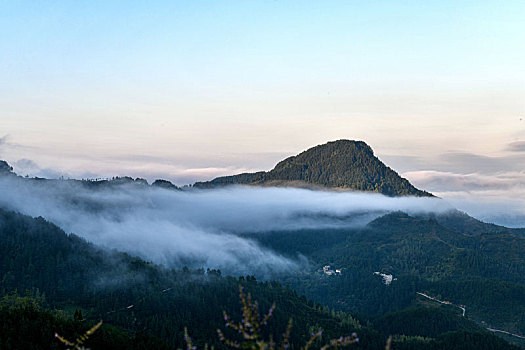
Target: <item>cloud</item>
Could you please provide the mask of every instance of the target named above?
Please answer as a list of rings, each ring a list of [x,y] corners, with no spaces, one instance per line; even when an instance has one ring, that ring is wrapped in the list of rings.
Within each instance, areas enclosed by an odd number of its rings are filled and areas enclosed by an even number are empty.
[[[448,171],[467,173],[479,173],[492,174],[500,172],[517,171],[523,170],[523,164],[525,164],[525,156],[490,157],[476,154],[461,152],[451,152],[440,155],[440,160],[446,167]]]
[[[525,141],[517,141],[509,144],[508,145],[506,149],[507,150],[513,152],[525,152]]]
[[[19,174],[27,175],[31,177],[39,177],[51,179],[57,179],[63,177],[68,177],[67,174],[56,171],[53,169],[40,167],[37,163],[29,159],[23,158],[14,162],[12,165],[16,173]]]
[[[278,161],[290,155],[279,152],[260,152],[258,153],[244,153],[210,154],[205,156],[185,155],[172,156],[168,157],[144,155],[132,155],[126,154],[111,156],[106,156],[99,159],[95,159],[92,164],[98,163],[100,168],[101,159],[108,161],[107,173],[115,173],[115,164],[119,164],[119,173],[123,173],[135,177],[142,177],[152,181],[159,178],[167,179],[178,185],[192,184],[198,181],[207,181],[220,176],[233,175],[246,172],[254,172],[271,169]]]
[[[1,137],[0,138],[0,153],[1,151],[2,152],[5,147],[8,143],[9,135],[5,135]],[[1,152],[0,155],[1,157],[2,155],[2,153]],[[0,160],[2,160],[1,158]]]
[[[254,172],[257,170],[249,169],[236,168],[210,167],[203,168],[199,168],[185,169],[181,171],[177,174],[179,178],[184,176],[187,177],[205,179],[212,179],[216,177],[234,174],[249,172]]]
[[[73,232],[95,243],[138,255],[145,259],[170,266],[184,266],[219,268],[230,273],[250,273],[265,275],[301,268],[305,262],[299,257],[284,257],[259,245],[251,236],[262,234],[266,231],[314,228],[353,227],[361,226],[390,211],[400,210],[410,213],[445,212],[452,208],[445,202],[435,198],[418,198],[410,197],[392,198],[374,194],[313,191],[301,189],[238,187],[209,190],[172,191],[163,189],[146,187],[122,186],[118,189],[90,190],[69,181],[39,182],[40,181],[3,178],[0,182],[0,206],[34,216],[41,216],[57,224],[67,232]]]
[[[502,172],[494,174],[482,174],[478,173],[462,174],[450,172],[428,171],[415,171],[402,174],[418,187],[426,189],[449,202],[455,207],[481,220],[511,227],[525,227],[525,202],[521,199],[525,197],[525,171]]]
[[[397,172],[403,173],[408,171],[433,169],[432,167],[432,163],[428,162],[428,159],[423,157],[406,155],[391,155],[386,154],[382,155],[378,155],[378,158]]]
[[[516,188],[525,187],[525,172],[509,172],[490,175],[476,173],[466,174],[460,174],[451,172],[429,171],[414,171],[401,174],[408,179],[416,186],[435,192],[461,192],[491,190],[502,190],[509,191]]]
[[[517,188],[509,192],[506,190],[490,190],[462,192],[458,191],[452,192],[437,192],[436,194],[459,209],[483,221],[497,224],[509,227],[525,227],[525,202],[521,199],[525,197],[525,188]]]
[[[470,174],[474,173],[483,174],[493,174],[509,172],[518,172],[524,170],[525,158],[525,153],[521,154],[517,153],[505,156],[497,156],[493,157],[466,152],[448,152],[434,156],[423,157],[415,156],[407,156],[385,155],[379,157],[397,171],[404,173],[418,171],[428,171],[449,172],[459,174]]]

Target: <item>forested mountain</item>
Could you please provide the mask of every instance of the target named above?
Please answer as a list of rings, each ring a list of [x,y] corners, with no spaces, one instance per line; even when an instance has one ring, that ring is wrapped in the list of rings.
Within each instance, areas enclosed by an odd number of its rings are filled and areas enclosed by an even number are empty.
[[[451,230],[467,234],[476,235],[486,233],[508,233],[523,237],[525,237],[525,228],[510,228],[499,225],[484,222],[472,217],[465,213],[458,210],[451,210],[447,212],[439,215],[430,215],[439,222],[439,224]]]
[[[391,196],[402,196],[406,195],[421,196],[431,196],[431,194],[417,189],[407,180],[401,177],[393,170],[381,162],[374,154],[371,148],[365,143],[361,141],[339,140],[311,148],[295,156],[290,157],[278,163],[275,168],[268,172],[247,173],[231,176],[220,177],[208,182],[196,182],[193,187],[202,188],[236,184],[301,187],[317,186],[331,188],[376,192]]]
[[[22,347],[40,349],[61,347],[48,338],[55,332],[73,339],[101,319],[106,323],[99,334],[94,336],[91,345],[93,349],[125,348],[134,349],[185,347],[183,331],[186,326],[195,344],[200,348],[206,343],[221,348],[225,346],[217,339],[216,328],[225,329],[221,311],[227,310],[233,320],[240,320],[238,289],[239,284],[259,302],[261,313],[270,308],[273,301],[277,306],[265,334],[274,334],[278,341],[291,316],[294,321],[290,342],[293,349],[305,343],[312,332],[323,329],[323,341],[353,332],[358,332],[359,342],[353,347],[382,350],[389,332],[380,319],[365,326],[348,314],[334,311],[297,295],[295,291],[276,282],[258,282],[251,276],[237,278],[222,276],[220,271],[168,270],[125,254],[101,249],[74,235],[68,235],[54,225],[41,218],[36,219],[0,209],[0,270],[1,292],[5,296],[0,304],[0,317],[3,325],[0,331],[0,347],[9,349]],[[481,342],[479,349],[512,349],[513,347],[465,320],[454,320],[457,315],[437,312],[432,333],[412,331],[417,337],[395,337],[396,348],[428,348],[429,344],[436,348],[470,349],[473,342]],[[408,322],[419,315],[406,312],[401,316]],[[24,298],[10,295],[16,290],[29,296]],[[381,331],[371,329],[376,323]],[[65,310],[57,313],[53,308]],[[397,317],[393,314],[384,317]]]
[[[309,334],[323,328],[327,337],[334,337],[354,331],[361,326],[348,315],[331,315],[319,305],[314,304],[277,282],[258,282],[251,276],[237,278],[221,276],[221,272],[214,270],[168,270],[125,254],[101,249],[74,235],[67,235],[59,228],[41,218],[32,218],[0,209],[0,287],[3,295],[17,291],[43,298],[50,306],[68,309],[80,309],[87,320],[103,320],[107,323],[121,326],[131,331],[145,331],[161,338],[170,346],[185,347],[183,329],[187,326],[197,345],[209,344],[219,346],[216,329],[224,326],[222,311],[227,309],[233,319],[240,320],[238,290],[239,283],[260,302],[261,312],[268,310],[274,301],[277,305],[268,330],[279,336],[285,329],[290,317],[294,318],[294,333],[290,336],[293,344],[304,343]],[[362,343],[384,342],[374,331],[362,330]]]
[[[140,349],[185,347],[184,330],[186,326],[199,349],[206,343],[222,349],[216,330],[224,327],[222,311],[226,309],[233,319],[240,320],[238,285],[259,301],[261,313],[275,302],[278,306],[266,331],[280,339],[290,317],[295,320],[290,345],[294,349],[304,344],[313,332],[323,328],[323,339],[316,346],[332,338],[357,332],[361,341],[353,347],[375,349],[384,348],[386,338],[392,333],[394,349],[421,349],[474,348],[479,349],[512,348],[503,340],[490,334],[486,329],[495,328],[523,336],[525,332],[525,241],[523,231],[482,222],[456,210],[434,213],[409,214],[402,212],[383,211],[367,224],[304,229],[282,228],[269,232],[260,230],[246,232],[240,227],[226,234],[256,242],[269,252],[276,253],[285,260],[302,262],[301,268],[274,276],[279,280],[259,282],[254,276],[225,276],[218,270],[188,269],[180,264],[174,269],[154,264],[130,255],[97,246],[73,234],[69,234],[41,217],[33,218],[9,210],[9,200],[4,200],[0,212],[0,292],[4,299],[0,306],[0,318],[5,326],[0,329],[0,348],[61,348],[47,338],[52,329],[74,338],[101,319],[105,322],[101,338],[93,338],[93,349],[120,348]],[[194,186],[204,188],[233,184],[317,187],[379,192],[388,195],[432,196],[415,188],[376,158],[364,142],[340,140],[316,147],[281,162],[271,171],[220,178]],[[9,191],[12,186],[26,189],[20,202],[30,199],[33,192],[50,185],[64,189],[53,203],[60,203],[63,212],[67,207],[86,208],[79,215],[95,213],[118,221],[122,219],[118,210],[126,211],[144,200],[150,210],[141,215],[156,215],[159,208],[152,204],[148,193],[159,193],[163,206],[174,200],[181,209],[192,189],[183,192],[168,181],[158,180],[151,185],[141,178],[117,177],[110,180],[85,180],[25,178],[16,175],[6,162],[0,161],[0,176],[10,179],[2,190]],[[133,193],[137,199],[120,205],[116,211],[106,210],[118,202],[101,200],[106,192],[114,195],[112,199]],[[31,334],[31,327],[43,330],[27,343],[16,343]],[[331,212],[321,213],[308,220],[329,219]],[[525,347],[519,337],[509,336],[508,340]],[[81,196],[70,196],[80,188],[84,191]],[[345,212],[333,220],[345,221]],[[195,190],[194,195],[199,196],[206,192]],[[300,211],[292,218],[302,219]]]
[[[459,232],[443,226],[435,218],[414,217],[398,212],[386,215],[373,221],[361,229],[347,229],[284,231],[266,233],[258,236],[259,241],[271,248],[290,256],[301,254],[308,257],[314,265],[312,275],[291,276],[286,279],[295,289],[313,299],[337,309],[369,315],[380,315],[425,303],[424,298],[418,292],[426,294],[456,305],[455,310],[460,312],[459,305],[466,305],[466,316],[481,323],[525,335],[525,285],[522,280],[525,273],[525,239],[508,232]],[[340,273],[328,274],[320,268],[329,265],[332,271],[340,269]],[[387,285],[379,274],[390,275],[391,280]]]

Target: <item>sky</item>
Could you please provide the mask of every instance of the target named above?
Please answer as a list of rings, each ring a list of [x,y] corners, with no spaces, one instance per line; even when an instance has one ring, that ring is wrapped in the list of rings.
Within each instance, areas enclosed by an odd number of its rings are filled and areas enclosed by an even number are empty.
[[[468,207],[472,201],[502,206],[525,197],[525,2],[521,1],[305,1],[45,1],[0,1],[0,158],[8,161],[19,174],[34,176],[108,177],[122,175],[168,179],[180,185],[242,171],[269,170],[282,158],[337,138],[367,141],[379,158],[420,187]],[[515,214],[525,213],[525,204]]]

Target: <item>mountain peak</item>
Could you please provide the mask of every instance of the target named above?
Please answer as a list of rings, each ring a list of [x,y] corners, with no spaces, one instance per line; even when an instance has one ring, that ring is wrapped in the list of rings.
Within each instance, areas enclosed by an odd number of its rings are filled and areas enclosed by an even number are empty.
[[[375,155],[371,147],[362,141],[358,141],[342,139],[313,147],[298,154],[287,158],[280,162],[269,172],[246,173],[232,176],[220,177],[208,182],[198,182],[193,186],[203,188],[236,184],[288,187],[319,187],[335,189],[376,192],[391,196],[413,195],[418,196],[433,196],[429,193],[417,189],[407,180],[398,175],[395,171],[383,164]]]

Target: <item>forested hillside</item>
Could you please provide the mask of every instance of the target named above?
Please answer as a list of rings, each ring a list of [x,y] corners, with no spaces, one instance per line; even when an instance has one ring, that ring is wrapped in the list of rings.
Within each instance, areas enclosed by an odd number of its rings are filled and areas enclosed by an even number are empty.
[[[17,348],[23,344],[30,348],[61,348],[46,337],[54,331],[73,339],[101,319],[106,324],[92,340],[93,349],[118,348],[139,349],[185,347],[184,327],[188,328],[194,344],[200,348],[206,343],[220,348],[224,347],[217,337],[216,328],[225,328],[222,311],[227,310],[233,320],[240,320],[238,288],[239,284],[259,302],[261,313],[269,309],[274,301],[277,306],[265,334],[272,334],[279,340],[288,323],[289,318],[293,318],[293,330],[290,336],[290,342],[293,349],[304,343],[314,331],[323,330],[323,337],[318,346],[329,339],[357,332],[359,339],[358,348],[383,349],[388,334],[373,329],[373,322],[365,326],[349,314],[335,312],[324,306],[307,300],[288,287],[284,287],[278,282],[258,282],[251,276],[238,278],[223,276],[216,270],[168,270],[125,254],[101,249],[74,235],[68,235],[54,225],[41,218],[33,218],[0,209],[0,270],[1,292],[5,296],[0,306],[0,316],[4,325],[0,332],[0,343],[6,348]],[[455,343],[457,349],[468,349],[473,339],[484,344],[480,349],[501,348],[512,349],[510,345],[473,325],[465,327],[464,323],[446,321],[452,316],[437,314],[433,337],[422,341],[417,337],[395,337],[395,346],[412,346],[423,348],[423,344],[444,348]],[[25,298],[10,295],[16,290],[29,296]],[[401,315],[408,323],[413,317],[409,312]],[[55,308],[64,309],[57,314]]]
[[[237,278],[221,276],[220,271],[168,270],[121,253],[102,250],[74,235],[67,235],[57,227],[41,218],[34,219],[0,209],[0,271],[1,291],[4,296],[16,290],[44,299],[48,305],[72,310],[80,309],[87,320],[103,320],[107,323],[121,326],[133,332],[145,331],[161,338],[171,346],[184,346],[183,329],[188,327],[197,345],[209,344],[219,346],[216,329],[224,326],[222,311],[227,309],[234,319],[240,320],[238,289],[240,283],[260,302],[261,310],[268,310],[273,302],[278,305],[267,330],[278,336],[285,330],[290,317],[294,318],[294,331],[291,336],[291,343],[296,344],[304,343],[313,331],[324,329],[327,337],[334,337],[354,331],[361,327],[351,316],[342,314],[333,316],[319,305],[308,301],[277,282],[258,282],[251,276]],[[375,333],[366,329],[361,331],[362,344],[384,341]]]
[[[280,162],[269,172],[248,173],[231,176],[220,177],[208,182],[198,182],[194,186],[200,188],[208,188],[216,186],[239,184],[275,186],[295,186],[304,187],[308,185],[351,190],[376,192],[391,196],[413,195],[418,196],[431,196],[431,194],[417,189],[407,180],[401,177],[393,170],[381,162],[374,154],[371,148],[365,143],[361,141],[339,140],[311,148],[295,156],[290,157]]]
[[[380,315],[421,304],[421,297],[416,293],[424,292],[450,302],[455,305],[466,305],[466,317],[521,334],[525,334],[525,286],[522,281],[525,270],[525,239],[507,232],[470,233],[466,234],[443,227],[435,218],[412,217],[402,213],[392,213],[375,220],[362,229],[311,230],[271,232],[257,236],[260,242],[290,256],[302,253],[314,263],[311,275],[290,276],[285,280],[299,291],[316,300],[337,309],[370,315]],[[387,285],[377,273],[391,275],[392,279]],[[333,272],[337,269],[341,273],[327,274],[321,268],[328,265]]]
[[[73,234],[69,234],[41,217],[33,218],[0,208],[0,291],[5,297],[1,312],[6,324],[24,324],[28,327],[5,327],[0,334],[0,343],[14,349],[17,340],[24,339],[32,326],[43,330],[31,341],[43,348],[49,348],[46,336],[53,327],[72,338],[102,318],[105,337],[92,340],[101,348],[108,348],[118,340],[129,348],[147,348],[158,343],[158,348],[185,347],[184,328],[188,328],[197,347],[206,344],[224,348],[215,331],[224,326],[222,311],[227,310],[234,319],[240,319],[238,285],[254,295],[264,312],[275,302],[277,307],[266,332],[281,338],[290,317],[295,321],[290,339],[292,348],[304,344],[314,331],[323,329],[323,340],[358,332],[360,341],[357,347],[375,349],[384,347],[385,339],[392,333],[394,348],[445,348],[454,342],[459,348],[471,348],[472,343],[481,348],[506,348],[505,342],[487,332],[489,327],[521,335],[525,334],[525,240],[522,231],[485,223],[455,210],[407,215],[403,212],[391,212],[363,225],[350,224],[341,213],[332,216],[337,228],[260,230],[246,233],[238,226],[228,236],[257,242],[284,261],[299,261],[298,268],[273,276],[279,280],[258,282],[254,276],[224,276],[219,270],[189,269],[180,264],[167,268],[130,255],[94,245]],[[233,180],[256,185],[310,185],[358,189],[342,183],[349,178],[351,184],[383,184],[359,189],[392,195],[407,194],[425,196],[373,156],[371,149],[362,142],[338,141],[313,148],[278,164],[272,172],[241,175]],[[22,202],[34,192],[51,185],[65,190],[56,194],[60,208],[86,208],[78,214],[111,215],[113,220],[121,220],[119,211],[108,211],[120,195],[137,194],[137,201],[123,202],[119,210],[128,211],[146,198],[148,193],[158,193],[163,203],[168,198],[176,203],[189,195],[167,181],[157,180],[150,186],[145,180],[126,177],[92,181],[80,180],[25,178],[16,175],[7,163],[0,161],[0,174],[10,184],[25,189],[25,195],[11,197]],[[331,213],[321,211],[308,220],[332,219]],[[509,335],[507,339],[522,345],[521,338]],[[107,192],[113,195],[110,200],[101,200]],[[151,186],[178,191],[152,190]],[[300,211],[294,218],[302,219]],[[346,164],[349,154],[353,160]],[[147,227],[141,234],[149,234]],[[9,199],[3,205],[10,207]]]

